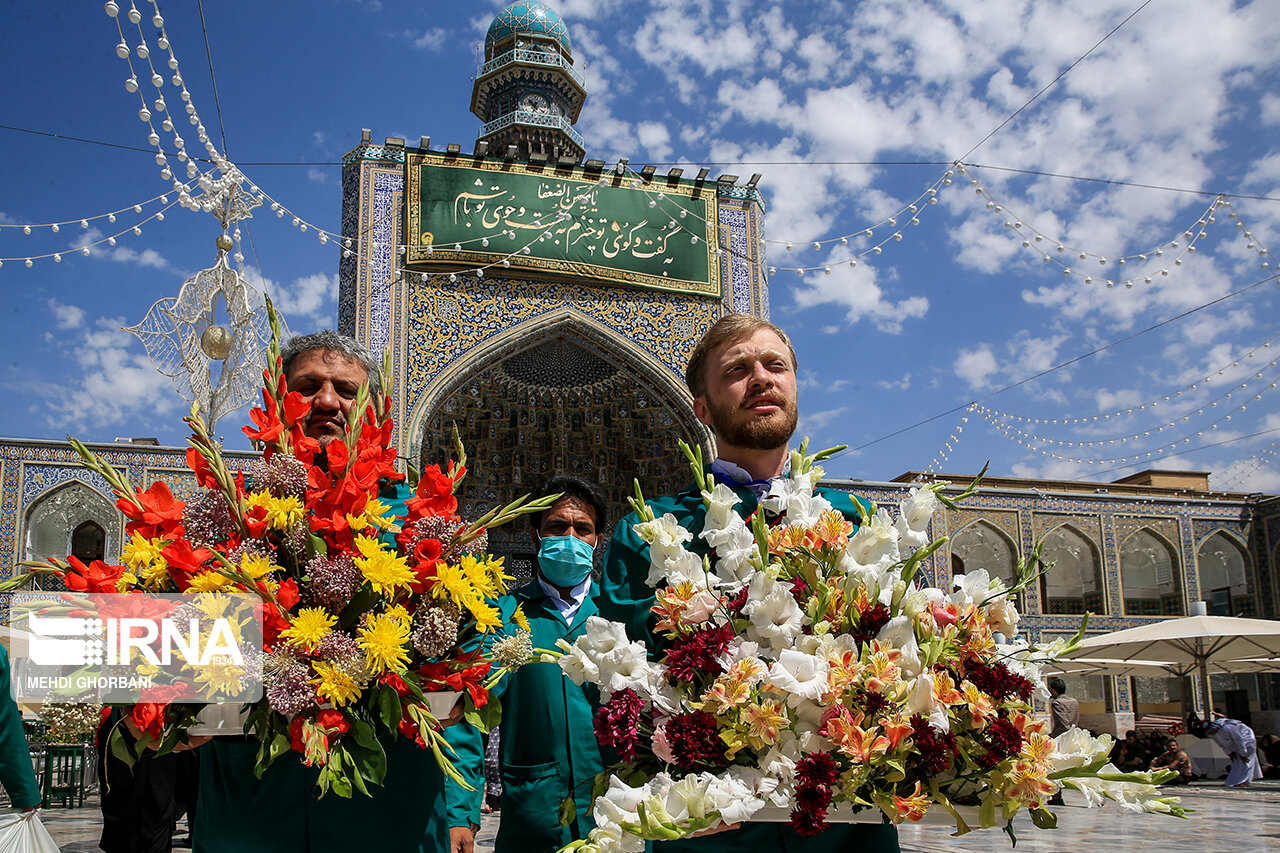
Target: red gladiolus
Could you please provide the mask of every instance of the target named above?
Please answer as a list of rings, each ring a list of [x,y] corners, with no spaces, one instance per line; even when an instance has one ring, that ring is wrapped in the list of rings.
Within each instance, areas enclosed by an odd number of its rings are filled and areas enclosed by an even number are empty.
[[[125,569],[124,565],[110,565],[100,560],[94,560],[87,566],[73,555],[66,558],[71,569],[58,573],[70,591],[94,593],[103,592],[113,593],[117,591],[117,583],[124,574]]]
[[[188,467],[195,473],[197,481],[202,488],[214,489],[218,488],[218,483],[207,460],[194,446],[186,450],[186,459]]]
[[[131,534],[136,532],[148,539],[154,538],[175,539],[183,533],[181,523],[185,504],[174,497],[167,485],[162,481],[158,481],[145,491],[138,491],[133,499],[121,498],[115,504],[130,521],[125,530]]]
[[[458,502],[453,493],[454,479],[443,473],[437,465],[430,465],[423,470],[415,495],[407,500],[406,504],[410,512],[410,519],[425,516],[452,516],[456,513]]]
[[[256,407],[250,410],[250,417],[257,428],[246,426],[242,428],[243,433],[250,438],[269,444],[278,440],[284,431],[284,426],[277,416],[276,407],[267,390],[263,388],[264,409]]]
[[[188,588],[191,576],[200,573],[208,562],[213,559],[213,551],[203,548],[193,548],[189,540],[179,539],[168,544],[162,549],[161,554],[168,564],[169,573],[180,591],[184,591]]]

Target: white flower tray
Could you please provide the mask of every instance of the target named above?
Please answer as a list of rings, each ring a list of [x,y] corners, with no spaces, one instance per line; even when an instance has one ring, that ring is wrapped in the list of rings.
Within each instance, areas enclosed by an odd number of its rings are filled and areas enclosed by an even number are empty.
[[[205,706],[197,716],[197,722],[188,729],[189,735],[204,736],[227,736],[244,734],[243,726],[248,713],[242,710],[242,703],[229,703],[227,704],[210,704]]]
[[[848,804],[833,807],[828,812],[826,818],[828,823],[883,823],[883,813],[879,808],[864,809],[856,813]],[[926,812],[923,818],[916,824],[923,825],[955,827],[955,820],[951,813],[941,806],[933,805]],[[791,809],[772,806],[766,806],[758,811],[748,822],[777,822],[784,823],[790,820]],[[980,825],[978,807],[970,806],[961,806],[956,809],[972,829],[978,829]]]
[[[443,720],[451,714],[458,700],[462,695],[460,691],[441,691],[439,692],[428,692],[424,694],[428,708],[431,714],[439,720]]]

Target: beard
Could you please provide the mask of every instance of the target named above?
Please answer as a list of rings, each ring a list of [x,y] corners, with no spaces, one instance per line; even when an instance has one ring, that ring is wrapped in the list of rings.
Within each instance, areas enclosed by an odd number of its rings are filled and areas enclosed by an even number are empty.
[[[720,404],[708,396],[706,401],[710,416],[712,430],[719,441],[734,447],[755,450],[772,450],[786,445],[795,431],[798,423],[798,409],[795,399],[789,400],[777,411],[764,415],[755,415],[742,409],[736,404]]]

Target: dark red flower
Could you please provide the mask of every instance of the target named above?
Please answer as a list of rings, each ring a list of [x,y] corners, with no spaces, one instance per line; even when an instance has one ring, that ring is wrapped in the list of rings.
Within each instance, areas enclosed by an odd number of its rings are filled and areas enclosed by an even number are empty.
[[[718,736],[718,732],[714,716],[706,711],[694,711],[673,716],[666,721],[665,732],[675,761],[681,768],[695,771],[712,770],[725,766],[723,743]]]
[[[890,621],[890,615],[887,609],[881,603],[868,608],[861,613],[856,627],[850,632],[859,645],[864,645],[876,638],[880,631]]]
[[[598,709],[594,718],[594,731],[598,742],[603,746],[614,747],[624,761],[634,761],[636,757],[636,746],[638,742],[640,717],[645,702],[631,689],[627,688],[613,694],[608,702]]]
[[[796,807],[791,813],[788,826],[800,835],[811,836],[820,834],[828,828],[828,824],[825,818],[826,814],[825,809],[821,811],[811,811]]]
[[[720,626],[702,629],[674,641],[666,654],[664,661],[668,667],[668,679],[673,683],[692,680],[700,674],[712,678],[722,673],[724,669],[717,659],[726,654],[734,633],[732,625],[725,624]]]
[[[909,719],[913,729],[912,740],[915,748],[907,752],[908,762],[922,768],[930,775],[939,775],[950,770],[952,766],[953,756],[958,750],[954,734],[949,732],[941,733],[934,729],[923,715],[915,714]]]
[[[834,784],[838,778],[839,768],[833,757],[827,753],[818,752],[805,755],[796,762],[795,772],[798,785],[816,785],[829,786]]]

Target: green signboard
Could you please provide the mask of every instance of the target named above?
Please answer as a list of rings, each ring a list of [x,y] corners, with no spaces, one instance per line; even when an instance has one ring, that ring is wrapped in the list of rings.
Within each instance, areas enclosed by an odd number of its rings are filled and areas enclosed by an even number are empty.
[[[539,170],[524,164],[411,152],[406,165],[405,265],[412,269],[513,269],[715,297],[721,296],[715,188],[662,180],[644,183],[606,173],[585,177],[581,169],[559,170],[549,166]]]

